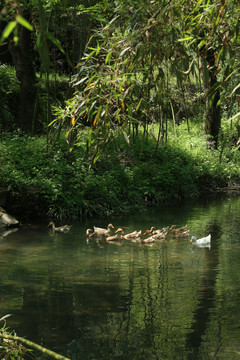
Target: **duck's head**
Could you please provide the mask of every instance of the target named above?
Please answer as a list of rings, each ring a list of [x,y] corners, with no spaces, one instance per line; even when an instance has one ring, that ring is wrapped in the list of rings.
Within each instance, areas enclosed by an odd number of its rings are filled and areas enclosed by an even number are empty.
[[[108,224],[107,228],[110,229],[110,228],[114,228],[115,227],[111,224]]]
[[[192,236],[190,240],[190,242],[192,242],[196,241],[196,237],[194,236]]]
[[[92,234],[93,234],[93,230],[91,229],[87,229],[86,232],[86,236],[88,236]]]
[[[176,229],[176,225],[172,225],[169,230],[171,230]]]
[[[124,232],[122,228],[118,228],[115,232],[116,233],[120,233],[118,234],[124,235]]]
[[[143,235],[150,234],[148,233],[152,233],[157,229],[153,226],[152,225],[151,229],[145,231]]]

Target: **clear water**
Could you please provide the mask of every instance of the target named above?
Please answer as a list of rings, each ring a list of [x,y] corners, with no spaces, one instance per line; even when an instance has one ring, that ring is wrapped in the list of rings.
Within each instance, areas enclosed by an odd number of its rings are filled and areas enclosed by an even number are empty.
[[[47,230],[47,221],[39,220],[5,237],[0,239],[0,317],[7,314],[12,314],[7,323],[8,327],[15,329],[18,335],[25,337],[72,359],[140,359],[215,359],[232,360],[240,358],[240,223],[240,196],[221,196],[190,203],[147,210],[140,214],[112,219],[91,219],[86,222],[73,224],[70,234],[52,233]],[[94,225],[106,227],[110,221],[116,227],[122,226],[126,233],[138,229],[145,230],[152,226],[161,227],[171,225],[183,226],[187,224],[192,236],[201,237],[212,233],[212,249],[195,247],[187,240],[168,239],[150,246],[124,241],[120,246],[116,244],[98,244],[94,242],[86,243],[85,230]]]

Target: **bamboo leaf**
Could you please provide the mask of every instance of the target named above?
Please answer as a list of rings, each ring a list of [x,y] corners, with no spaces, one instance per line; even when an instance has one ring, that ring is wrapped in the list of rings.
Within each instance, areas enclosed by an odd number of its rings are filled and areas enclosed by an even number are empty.
[[[76,83],[75,82],[74,86],[78,86],[79,85],[88,79],[88,76],[87,76],[83,78]]]
[[[240,112],[238,112],[238,113],[234,115],[234,116],[227,120],[229,121],[234,120],[232,119],[236,119],[235,118],[240,116]]]
[[[193,36],[189,36],[178,40],[179,42],[188,41],[193,39]]]
[[[230,96],[232,96],[235,92],[240,86],[240,82],[233,90]]]
[[[4,315],[4,316],[0,318],[0,321],[4,320],[13,315],[11,314],[8,314]]]
[[[120,53],[119,57],[122,57],[131,47],[130,46],[126,48]]]
[[[99,108],[97,113],[94,119],[93,126],[96,126],[96,124],[102,109],[102,104]]]
[[[49,40],[64,54],[65,54],[65,52],[62,46],[60,41],[56,38],[55,38],[53,34],[49,32],[48,31],[46,35]]]
[[[2,35],[0,39],[0,44],[9,36],[14,29],[16,27],[17,23],[16,21],[10,21],[7,25],[3,31]]]
[[[87,61],[95,54],[95,50],[94,50],[86,57],[85,61]]]
[[[141,98],[136,108],[136,113],[138,111],[140,106],[143,99],[144,98]]]
[[[111,50],[107,55],[105,60],[105,64],[108,64],[106,63],[110,62],[112,54]]]
[[[40,33],[37,38],[37,45],[43,69],[46,72],[48,70],[50,63],[48,46],[47,43],[46,38],[43,33]]]
[[[17,23],[18,23],[26,28],[31,31],[33,31],[33,26],[25,19],[20,15],[18,14],[16,17],[16,19]]]
[[[130,144],[130,142],[129,137],[125,131],[123,131],[123,134],[126,141],[129,146]]]

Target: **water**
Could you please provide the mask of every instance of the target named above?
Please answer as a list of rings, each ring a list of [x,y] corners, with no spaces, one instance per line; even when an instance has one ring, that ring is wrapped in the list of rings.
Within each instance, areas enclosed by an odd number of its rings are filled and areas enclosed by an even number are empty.
[[[16,330],[16,333],[73,359],[149,359],[217,359],[232,360],[240,358],[240,309],[239,305],[240,289],[240,236],[239,231],[240,211],[240,197],[223,196],[175,206],[152,209],[140,214],[112,219],[93,219],[86,222],[73,224],[71,234],[52,233],[47,230],[46,221],[40,220],[0,239],[0,317],[9,313],[13,314],[7,322],[8,327]],[[116,227],[122,226],[126,233],[138,229],[146,230],[152,226],[161,227],[174,224],[178,226],[188,225],[192,235],[199,237],[212,234],[212,249],[195,247],[187,240],[170,239],[150,246],[124,241],[121,246],[114,244],[98,244],[94,242],[86,243],[85,232],[87,228],[96,225],[105,227],[110,221]],[[39,359],[47,359],[39,355]]]

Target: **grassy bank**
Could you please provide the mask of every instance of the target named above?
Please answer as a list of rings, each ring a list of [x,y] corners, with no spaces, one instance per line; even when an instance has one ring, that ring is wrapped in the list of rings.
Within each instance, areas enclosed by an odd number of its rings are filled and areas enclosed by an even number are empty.
[[[165,202],[172,202],[199,196],[204,191],[208,191],[240,181],[240,153],[231,144],[230,140],[224,142],[219,146],[219,150],[211,150],[207,148],[207,143],[198,126],[194,124],[188,131],[185,125],[180,125],[177,129],[177,133],[169,133],[168,142],[160,145],[156,149],[156,144],[150,134],[147,138],[140,134],[134,143],[127,144],[123,137],[119,135],[111,144],[107,144],[103,154],[97,161],[95,165],[90,167],[90,163],[85,150],[86,134],[82,133],[82,143],[72,152],[70,160],[66,160],[67,146],[64,137],[56,143],[51,143],[46,153],[46,136],[32,137],[24,135],[18,132],[2,135],[0,145],[0,176],[3,187],[21,193],[39,192],[39,212],[60,218],[67,217],[78,219],[83,216],[102,215],[107,216],[132,211],[138,211],[147,204],[157,204]]]

